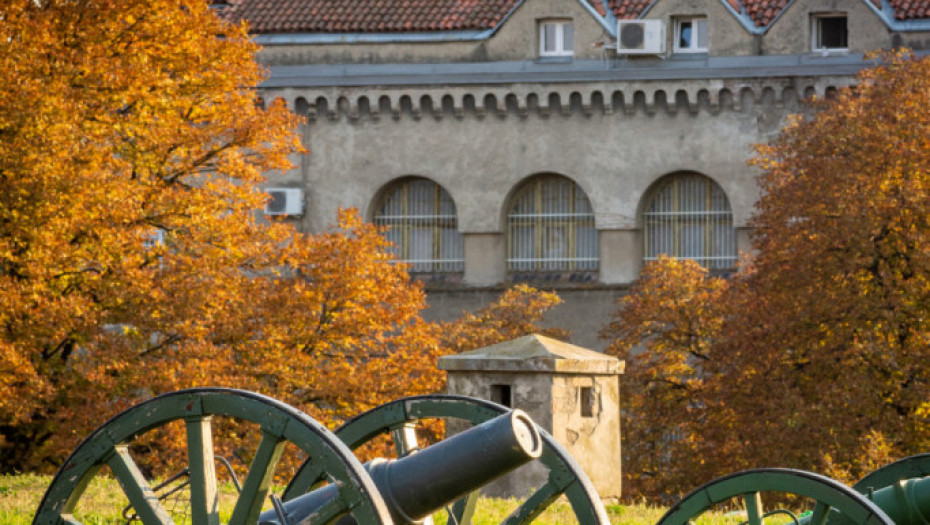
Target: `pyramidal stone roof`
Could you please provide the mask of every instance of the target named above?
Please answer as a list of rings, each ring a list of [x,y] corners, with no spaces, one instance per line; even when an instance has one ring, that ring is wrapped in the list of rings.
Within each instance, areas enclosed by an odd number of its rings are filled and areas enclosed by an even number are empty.
[[[438,365],[440,369],[451,371],[504,371],[524,373],[551,373],[622,374],[625,363],[614,357],[541,335],[532,334],[509,341],[454,355],[440,357]]]

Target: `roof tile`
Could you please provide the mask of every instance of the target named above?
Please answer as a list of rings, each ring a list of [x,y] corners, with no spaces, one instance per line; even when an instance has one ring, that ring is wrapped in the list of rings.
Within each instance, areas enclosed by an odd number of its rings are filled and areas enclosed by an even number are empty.
[[[248,20],[254,33],[286,33],[290,32],[313,33],[435,32],[455,30],[486,30],[496,28],[512,10],[524,0],[227,0],[228,6],[218,11],[229,20]],[[756,27],[767,27],[783,12],[791,0],[725,0],[736,11],[745,14]],[[888,0],[897,20],[930,19],[930,0]],[[640,17],[653,0],[608,0],[608,7],[618,19],[634,19]],[[603,17],[605,13],[603,0],[584,0]],[[867,0],[877,8],[881,8],[882,0]]]
[[[224,18],[235,21],[246,20],[250,23],[252,33],[275,33],[298,32],[310,33],[423,32],[451,30],[485,30],[495,28],[521,0],[229,0],[230,6],[219,11]]]

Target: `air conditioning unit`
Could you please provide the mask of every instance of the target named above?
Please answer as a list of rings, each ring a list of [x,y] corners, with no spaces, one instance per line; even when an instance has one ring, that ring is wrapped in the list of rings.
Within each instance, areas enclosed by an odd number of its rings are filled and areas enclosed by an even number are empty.
[[[619,20],[618,24],[617,39],[617,54],[652,54],[656,55],[665,53],[665,43],[666,37],[664,20]]]
[[[303,215],[303,190],[298,188],[267,188],[263,190],[271,196],[265,206],[264,214],[268,216],[278,216],[299,215]]]

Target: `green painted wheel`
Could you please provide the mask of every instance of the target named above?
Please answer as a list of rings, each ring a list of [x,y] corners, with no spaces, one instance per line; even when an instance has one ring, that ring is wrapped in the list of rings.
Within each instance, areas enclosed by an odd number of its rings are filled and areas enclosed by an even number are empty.
[[[353,451],[380,434],[390,433],[399,456],[405,455],[419,448],[414,430],[417,421],[423,419],[450,419],[464,421],[472,425],[480,424],[510,410],[506,407],[484,400],[462,396],[446,395],[428,395],[404,398],[383,405],[353,418],[335,432]],[[609,521],[605,509],[590,480],[577,463],[558,442],[540,427],[539,432],[545,444],[540,461],[548,470],[548,481],[536,490],[509,516],[503,521],[503,525],[516,525],[530,523],[554,501],[564,494],[569,501],[578,523],[585,525],[608,525]],[[299,471],[285,492],[285,500],[307,491],[317,482],[323,469],[311,459]],[[450,523],[470,524],[478,494],[473,494],[452,506]]]
[[[855,484],[853,488],[863,494],[882,489],[900,481],[912,478],[921,478],[930,475],[930,452],[907,457],[883,466],[867,475]]]
[[[219,416],[257,425],[259,429],[258,444],[229,521],[230,525],[253,525],[268,496],[275,469],[286,444],[290,442],[323,467],[323,478],[340,486],[339,497],[321,509],[313,523],[328,523],[335,517],[349,512],[359,523],[373,525],[392,524],[388,511],[372,480],[348,448],[323,426],[295,408],[265,396],[241,390],[204,388],[178,391],[157,397],[124,411],[102,426],[82,442],[57,473],[45,494],[34,519],[34,525],[78,524],[74,512],[89,483],[106,465],[119,482],[135,513],[144,525],[162,525],[173,523],[173,519],[128,451],[136,438],[149,431],[182,420],[186,433],[190,487],[189,508],[192,525],[218,525],[220,521],[217,506],[217,482],[214,465],[212,419]]]
[[[685,496],[660,519],[657,525],[683,525],[691,522],[704,513],[719,509],[731,510],[735,507],[742,507],[746,513],[745,523],[749,525],[761,525],[771,516],[780,516],[783,523],[785,515],[796,524],[823,525],[829,516],[832,523],[836,512],[841,515],[843,523],[852,523],[862,525],[894,525],[893,521],[880,509],[865,497],[849,487],[827,477],[805,471],[789,469],[755,469],[736,473],[716,479],[697,488]],[[809,515],[799,518],[795,511],[779,508],[768,511],[763,510],[763,493],[774,493],[778,496],[798,496],[810,500],[812,510]]]

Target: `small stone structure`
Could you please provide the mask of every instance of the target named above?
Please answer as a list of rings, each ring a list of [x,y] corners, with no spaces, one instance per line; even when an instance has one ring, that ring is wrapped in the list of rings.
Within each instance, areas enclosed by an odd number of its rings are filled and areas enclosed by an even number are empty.
[[[603,500],[611,501],[621,496],[621,475],[618,376],[623,373],[624,362],[604,354],[540,335],[529,335],[506,342],[455,355],[440,357],[438,366],[448,374],[447,393],[478,397],[523,410],[565,447],[587,473]],[[485,490],[486,494],[499,497],[526,496],[532,488],[542,486],[546,481],[546,471],[541,465],[532,464],[519,470]]]

